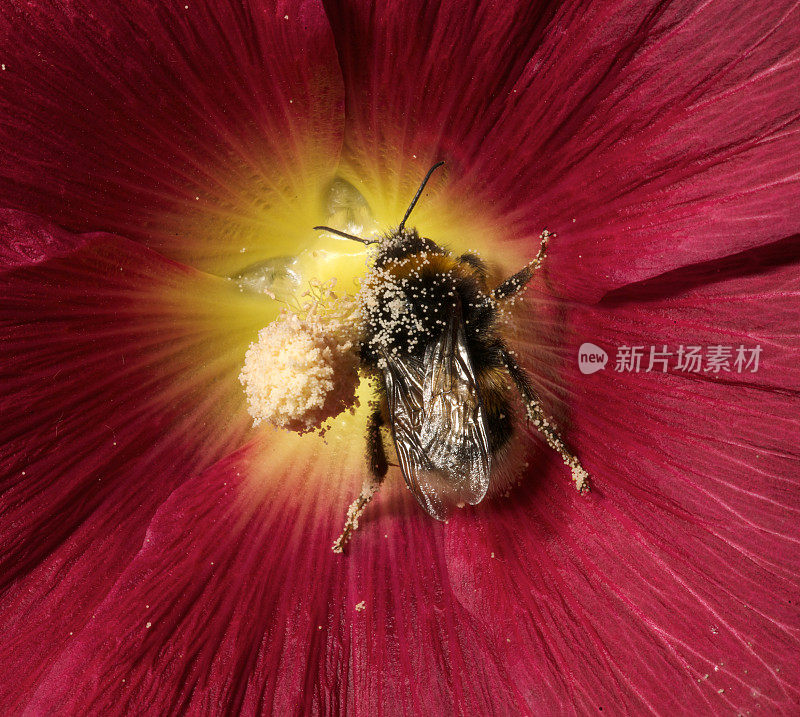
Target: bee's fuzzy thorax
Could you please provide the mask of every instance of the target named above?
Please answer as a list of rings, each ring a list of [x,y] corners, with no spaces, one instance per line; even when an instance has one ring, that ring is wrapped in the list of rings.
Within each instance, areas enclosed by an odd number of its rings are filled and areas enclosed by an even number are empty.
[[[381,367],[383,354],[422,357],[425,345],[445,328],[456,303],[460,305],[470,337],[476,337],[487,331],[493,320],[494,306],[485,285],[485,274],[482,264],[475,256],[469,254],[469,260],[456,256],[429,239],[422,237],[412,228],[387,235],[378,247],[373,266],[363,281],[360,295],[361,315],[364,333],[360,351],[362,360],[368,366]]]

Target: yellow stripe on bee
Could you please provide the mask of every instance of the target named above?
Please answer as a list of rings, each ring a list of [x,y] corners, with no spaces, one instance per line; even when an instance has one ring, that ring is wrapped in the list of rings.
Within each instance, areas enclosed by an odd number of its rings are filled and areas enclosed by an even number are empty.
[[[479,285],[483,288],[484,282],[480,271],[471,265],[464,262],[460,262],[457,257],[451,254],[439,254],[431,252],[419,252],[390,264],[387,268],[398,279],[409,278],[412,274],[429,273],[441,274],[449,273],[455,276],[469,277],[479,281]]]

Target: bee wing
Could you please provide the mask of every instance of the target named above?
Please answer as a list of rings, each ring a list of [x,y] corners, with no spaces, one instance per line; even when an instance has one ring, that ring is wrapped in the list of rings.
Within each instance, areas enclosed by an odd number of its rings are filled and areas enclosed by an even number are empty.
[[[422,362],[410,357],[401,359],[385,356],[387,365],[384,373],[393,435],[402,472],[409,488],[428,513],[437,519],[444,520],[451,505],[461,502],[476,504],[484,497],[488,488],[491,462],[485,415],[465,339],[463,320],[459,305],[442,335],[427,346]]]

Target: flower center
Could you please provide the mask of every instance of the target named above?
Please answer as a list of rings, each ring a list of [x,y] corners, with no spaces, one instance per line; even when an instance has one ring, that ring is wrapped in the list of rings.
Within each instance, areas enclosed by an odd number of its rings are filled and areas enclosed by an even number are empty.
[[[250,265],[231,277],[242,290],[262,294],[285,303],[295,302],[315,282],[326,281],[334,277],[340,290],[354,292],[358,289],[357,280],[365,271],[367,254],[365,246],[330,233],[313,231],[314,222],[309,221],[308,231],[311,239],[308,245],[296,254],[275,257]],[[324,224],[344,232],[367,238],[378,237],[381,229],[365,199],[355,187],[344,179],[335,178],[323,194]]]
[[[367,262],[366,246],[328,232],[315,232],[309,222],[309,233],[313,232],[313,242],[293,256],[279,256],[251,265],[233,277],[241,290],[260,294],[284,306],[278,318],[262,330],[247,352],[240,378],[248,400],[248,408],[256,426],[264,422],[302,434],[324,428],[326,421],[350,409],[351,414],[360,403],[356,394],[359,383],[356,328],[358,321],[354,299],[348,297],[358,290],[357,278],[365,273]],[[337,177],[331,182],[323,196],[326,225],[357,236],[378,238],[379,228],[365,199],[349,182]]]

